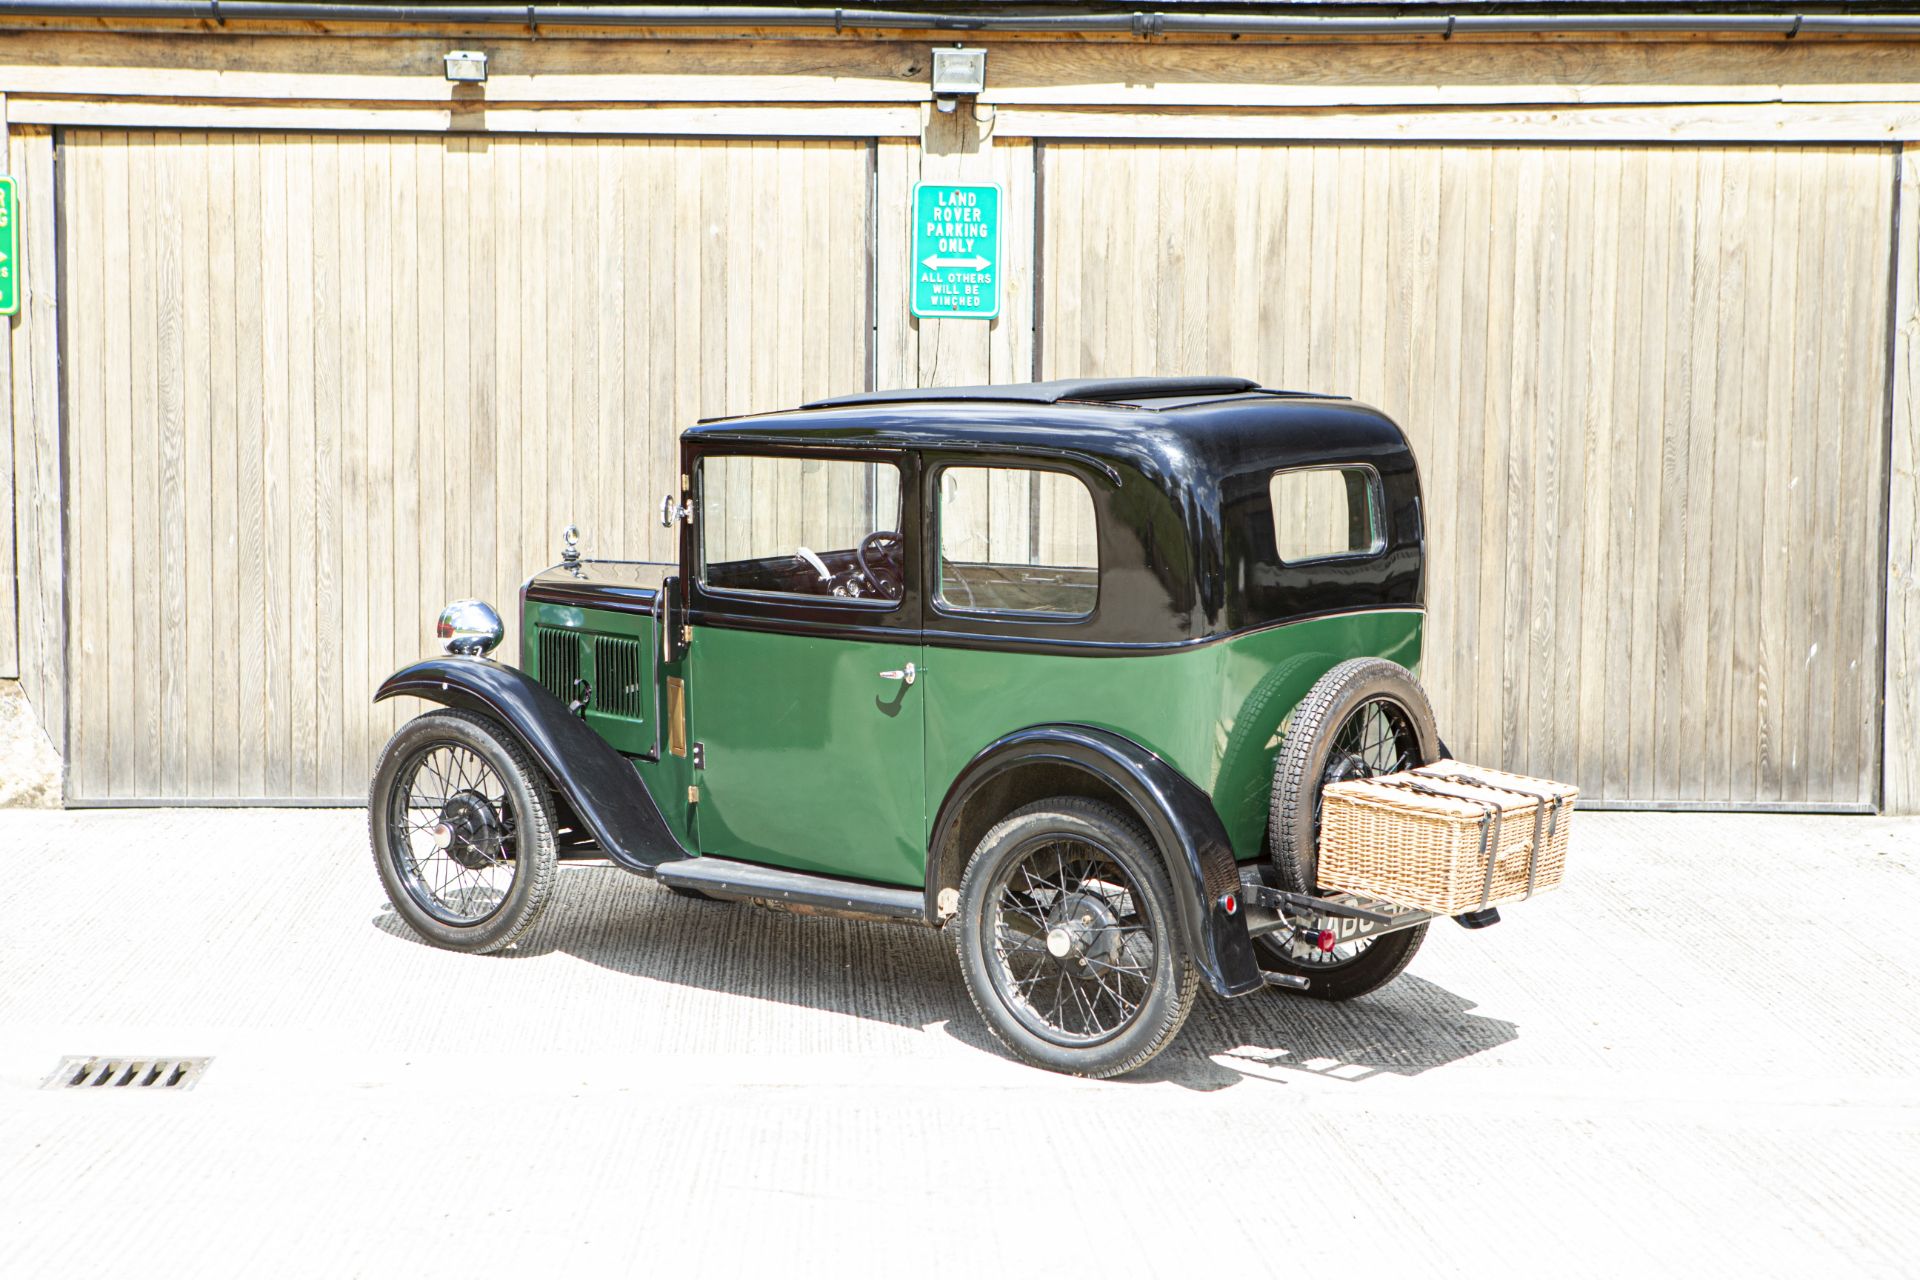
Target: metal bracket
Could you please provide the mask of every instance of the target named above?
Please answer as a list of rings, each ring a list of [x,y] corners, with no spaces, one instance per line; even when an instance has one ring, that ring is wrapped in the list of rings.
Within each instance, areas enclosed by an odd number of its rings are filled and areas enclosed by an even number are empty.
[[[572,683],[571,690],[575,696],[569,701],[567,709],[572,714],[584,716],[585,711],[592,701],[593,687],[585,678],[576,677]]]
[[[1243,890],[1249,905],[1272,909],[1301,911],[1313,914],[1349,917],[1376,924],[1396,924],[1403,913],[1379,910],[1333,899],[1324,899],[1274,888],[1264,884],[1243,882]]]
[[[1253,937],[1306,927],[1316,930],[1323,927],[1316,922],[1332,919],[1334,931],[1341,942],[1377,936],[1410,928],[1434,918],[1432,913],[1348,894],[1324,898],[1274,888],[1255,878],[1253,872],[1245,872],[1241,887],[1248,933]]]
[[[691,744],[691,761],[693,769],[704,769],[704,742],[696,741]]]

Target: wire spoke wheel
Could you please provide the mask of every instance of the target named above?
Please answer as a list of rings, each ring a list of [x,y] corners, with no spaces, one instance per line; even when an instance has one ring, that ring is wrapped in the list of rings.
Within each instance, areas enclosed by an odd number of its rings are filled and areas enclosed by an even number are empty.
[[[402,884],[415,903],[439,922],[456,926],[475,925],[497,914],[511,890],[516,872],[518,816],[505,781],[480,753],[463,744],[442,741],[419,748],[401,765],[390,795],[387,818],[389,840]]]
[[[1164,859],[1149,833],[1130,815],[1103,801],[1081,796],[1057,796],[1018,807],[981,836],[960,880],[953,928],[958,958],[970,997],[996,1039],[1030,1064],[1101,1079],[1136,1069],[1168,1045],[1193,1006],[1200,974],[1179,921],[1179,905]]]
[[[1404,770],[1421,763],[1421,743],[1409,710],[1391,695],[1368,699],[1350,712],[1334,733],[1332,745],[1321,779],[1322,786],[1347,780],[1380,776]],[[1316,839],[1321,815],[1321,792],[1317,788],[1314,795],[1314,826]]]
[[[1409,670],[1383,658],[1350,659],[1328,671],[1296,706],[1289,719],[1275,765],[1268,826],[1268,848],[1275,880],[1283,889],[1318,895],[1328,892],[1317,879],[1323,789],[1331,784],[1408,770],[1438,758],[1438,737],[1427,697]],[[1306,976],[1311,981],[1303,994],[1316,999],[1345,1000],[1373,991],[1399,975],[1424,937],[1425,926],[1342,942],[1323,952],[1318,945],[1320,934],[1335,922],[1309,918],[1254,940],[1263,962],[1282,972]]]
[[[989,889],[991,940],[990,978],[1009,1009],[1036,1034],[1062,1045],[1095,1045],[1118,1034],[1137,1018],[1153,990],[1157,945],[1154,924],[1143,911],[1131,876],[1111,852],[1089,840],[1044,836],[1028,842],[1003,864]]]
[[[1334,733],[1332,747],[1321,781],[1322,787],[1332,783],[1399,772],[1422,762],[1420,741],[1408,709],[1390,695],[1364,701],[1347,715]],[[1338,967],[1359,959],[1377,940],[1370,937],[1337,944],[1323,952],[1308,935],[1294,934],[1272,939],[1277,946],[1284,947],[1286,958],[1296,964],[1322,969]],[[1316,788],[1313,801],[1314,833],[1317,840],[1322,808],[1321,790]]]
[[[538,920],[557,878],[557,849],[552,801],[547,786],[513,729],[499,721],[464,710],[448,709],[425,713],[400,726],[381,754],[370,786],[368,812],[373,861],[390,904],[407,926],[425,941],[451,950],[484,954],[512,948]]]

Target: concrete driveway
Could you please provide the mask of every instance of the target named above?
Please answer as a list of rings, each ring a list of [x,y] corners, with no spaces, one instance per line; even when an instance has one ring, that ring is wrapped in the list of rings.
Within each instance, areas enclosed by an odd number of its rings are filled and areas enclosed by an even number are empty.
[[[1920,1272],[1920,821],[1790,817],[1581,814],[1569,885],[1480,934],[1437,925],[1407,977],[1373,997],[1335,1007],[1277,994],[1202,1003],[1179,1042],[1139,1076],[1100,1084],[1044,1074],[1002,1057],[967,1002],[946,938],[925,930],[809,919],[685,900],[611,868],[568,868],[545,920],[513,954],[483,959],[429,949],[395,920],[374,877],[357,811],[0,812],[0,1276],[952,1275],[1901,1275]],[[192,1092],[38,1089],[63,1054],[212,1054],[212,1067]]]

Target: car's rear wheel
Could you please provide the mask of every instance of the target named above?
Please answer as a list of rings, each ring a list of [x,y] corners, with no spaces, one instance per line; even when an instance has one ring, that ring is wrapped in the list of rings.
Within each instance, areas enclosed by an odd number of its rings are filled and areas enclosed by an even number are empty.
[[[509,732],[482,716],[452,710],[427,713],[403,725],[387,745],[376,768],[368,805],[375,866],[396,912],[422,937],[445,948],[471,952],[494,952],[508,947],[530,928],[547,901],[558,869],[552,805],[543,780]]]
[[[1084,1076],[1108,1078],[1140,1067],[1169,1043],[1193,1006],[1199,976],[1180,929],[1169,875],[1150,837],[1136,822],[1110,805],[1079,797],[1059,797],[1017,809],[982,838],[962,878],[955,930],[961,968],[971,997],[995,1036],[1015,1054],[1033,1065]]]
[[[1269,813],[1269,850],[1275,874],[1283,889],[1317,894],[1318,845],[1322,788],[1332,782],[1391,773],[1438,759],[1438,738],[1428,698],[1410,671],[1386,659],[1362,658],[1340,663],[1317,682],[1292,713],[1276,763]],[[1301,994],[1325,1000],[1348,1000],[1380,988],[1403,972],[1424,939],[1426,926],[1339,944],[1324,952],[1306,937],[1283,930],[1255,939],[1265,967],[1309,980]]]

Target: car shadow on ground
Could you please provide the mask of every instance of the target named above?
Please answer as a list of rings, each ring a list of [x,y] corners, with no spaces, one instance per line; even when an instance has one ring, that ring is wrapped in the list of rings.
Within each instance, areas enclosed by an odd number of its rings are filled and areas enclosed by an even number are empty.
[[[1004,1055],[966,995],[948,937],[922,928],[788,914],[743,905],[688,899],[620,870],[594,866],[566,868],[541,919],[515,947],[490,959],[506,963],[561,953],[621,974],[942,1033],[981,1051]],[[1204,990],[1177,1041],[1127,1082],[1165,1082],[1210,1091],[1250,1080],[1280,1081],[1304,1075],[1359,1084],[1383,1075],[1412,1077],[1514,1041],[1514,1023],[1473,1014],[1474,1002],[1409,972],[1374,995],[1336,1005],[1275,991],[1227,1001]],[[394,938],[428,946],[384,905],[372,923]]]

